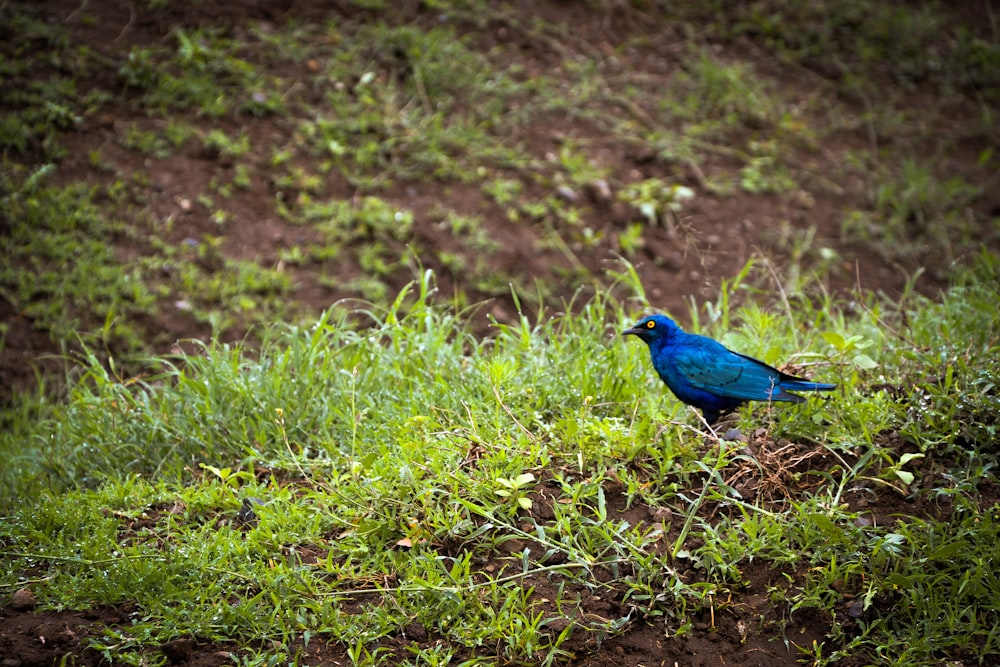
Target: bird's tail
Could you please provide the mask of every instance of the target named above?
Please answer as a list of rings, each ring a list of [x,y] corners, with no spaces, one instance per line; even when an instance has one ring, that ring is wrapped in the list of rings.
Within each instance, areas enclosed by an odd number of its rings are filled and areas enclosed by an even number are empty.
[[[830,391],[836,389],[837,384],[821,383],[797,379],[783,379],[778,385],[783,391]]]

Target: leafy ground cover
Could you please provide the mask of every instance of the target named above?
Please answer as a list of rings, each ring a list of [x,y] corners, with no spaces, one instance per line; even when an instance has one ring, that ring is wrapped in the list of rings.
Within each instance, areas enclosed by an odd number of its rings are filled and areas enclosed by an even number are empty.
[[[6,441],[8,470],[20,496],[3,523],[3,587],[51,611],[42,617],[5,611],[4,649],[18,656],[74,654],[82,662],[214,664],[648,664],[654,660],[703,665],[720,657],[733,664],[937,664],[941,659],[996,665],[999,585],[993,566],[1000,529],[1000,487],[996,476],[998,315],[986,305],[996,299],[1000,263],[988,256],[937,304],[918,298],[905,310],[872,299],[858,314],[846,315],[830,303],[785,315],[715,304],[720,318],[709,332],[740,348],[790,359],[844,388],[831,400],[744,410],[717,435],[701,432],[688,410],[663,397],[641,346],[630,346],[615,335],[629,321],[617,301],[594,299],[576,313],[499,326],[495,336],[480,340],[453,311],[434,305],[430,273],[387,310],[369,310],[370,326],[359,330],[330,314],[308,327],[273,326],[256,353],[218,343],[180,361],[163,358],[150,376],[123,383],[94,360],[64,405],[22,422]],[[46,445],[16,450],[14,444],[44,440]]]
[[[997,544],[998,276],[997,123],[1000,59],[992,3],[948,8],[929,3],[589,3],[369,2],[199,3],[150,1],[127,4],[2,3],[0,347],[3,411],[0,652],[23,664],[655,664],[998,664],[1000,585],[993,569]],[[740,350],[842,385],[832,400],[743,410],[714,434],[661,389],[642,350],[614,334],[653,307]]]

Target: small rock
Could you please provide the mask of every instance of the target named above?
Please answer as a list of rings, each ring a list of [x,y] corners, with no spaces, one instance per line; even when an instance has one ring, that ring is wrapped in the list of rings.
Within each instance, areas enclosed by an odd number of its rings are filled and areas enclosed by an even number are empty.
[[[805,210],[812,209],[816,203],[815,198],[808,192],[804,190],[797,190],[792,197],[792,203],[799,208]]]
[[[191,211],[193,207],[192,201],[190,199],[182,197],[177,200],[177,204],[183,212],[187,213]]]
[[[524,551],[524,545],[523,541],[516,539],[504,541],[498,546],[498,550],[509,554],[518,554]]]
[[[606,204],[612,201],[613,197],[612,189],[606,180],[602,178],[598,178],[587,183],[587,192],[590,197],[595,203]]]
[[[26,611],[34,608],[36,601],[35,596],[30,588],[21,588],[12,595],[11,602],[11,607],[17,611]]]
[[[640,165],[655,163],[658,158],[658,153],[655,149],[648,147],[637,148],[635,152],[628,156],[635,164]],[[632,173],[636,174],[640,173],[638,169],[633,169]]]
[[[609,213],[608,217],[613,225],[617,227],[623,227],[633,221],[633,210],[631,206],[624,202],[620,201],[614,201],[609,204]]]
[[[571,188],[565,185],[561,185],[556,190],[556,195],[565,200],[566,201],[573,203],[579,200],[579,196],[577,192]]]
[[[668,253],[668,254],[662,258],[662,263],[665,268],[674,271],[678,271],[682,269],[684,265],[684,256],[679,252],[675,252]]]
[[[669,508],[663,507],[651,507],[647,509],[651,519],[658,522],[668,521],[673,517],[673,513]]]

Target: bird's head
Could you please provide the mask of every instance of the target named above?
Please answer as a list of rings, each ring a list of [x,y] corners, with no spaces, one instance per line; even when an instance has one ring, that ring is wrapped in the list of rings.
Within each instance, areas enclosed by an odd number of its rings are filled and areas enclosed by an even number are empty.
[[[621,335],[635,335],[644,341],[648,344],[667,338],[679,330],[678,326],[669,318],[663,315],[655,314],[641,319],[633,326],[623,331]]]

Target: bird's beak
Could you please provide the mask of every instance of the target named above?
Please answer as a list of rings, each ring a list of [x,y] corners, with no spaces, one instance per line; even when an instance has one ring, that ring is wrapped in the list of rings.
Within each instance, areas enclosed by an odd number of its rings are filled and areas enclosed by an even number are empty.
[[[621,336],[634,335],[639,335],[643,331],[640,329],[635,327],[631,327],[621,332]]]

